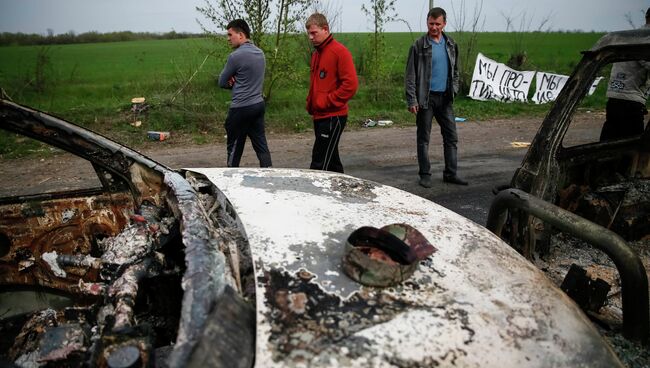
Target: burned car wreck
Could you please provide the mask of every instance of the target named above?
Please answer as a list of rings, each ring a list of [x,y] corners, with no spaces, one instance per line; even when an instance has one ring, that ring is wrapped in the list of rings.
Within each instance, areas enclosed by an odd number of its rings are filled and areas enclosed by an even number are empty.
[[[171,366],[283,367],[288,366],[524,366],[531,367],[620,366],[619,360],[579,308],[526,259],[486,229],[430,201],[387,186],[339,174],[306,170],[201,168],[174,171],[104,137],[44,113],[4,100],[0,101],[0,126],[5,133],[26,135],[90,161],[101,185],[92,189],[4,197],[0,199],[0,278],[2,305],[0,320],[0,357],[5,364],[23,366],[91,366],[112,367]],[[417,250],[417,265],[382,287],[364,285],[373,269],[363,269],[362,261],[349,266],[350,234],[365,226],[401,232],[406,241],[427,242]],[[4,303],[18,298],[23,290],[36,290],[42,295],[64,295],[69,302],[15,311]],[[367,253],[402,272],[399,258],[372,246]]]
[[[590,50],[586,51],[561,93],[541,125],[521,166],[516,172],[508,189],[499,193],[492,204],[487,226],[545,272],[582,307],[605,335],[617,340],[622,335],[642,348],[647,359],[650,334],[647,270],[650,265],[650,133],[648,126],[642,135],[612,140],[601,140],[581,129],[581,124],[597,128],[603,125],[605,115],[593,114],[580,118],[578,112],[591,84],[597,76],[608,77],[612,63],[650,59],[650,29],[614,32],[602,37]]]

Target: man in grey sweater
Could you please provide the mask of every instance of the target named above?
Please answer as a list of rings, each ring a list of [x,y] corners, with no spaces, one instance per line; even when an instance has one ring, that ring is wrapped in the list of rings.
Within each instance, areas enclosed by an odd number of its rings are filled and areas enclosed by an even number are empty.
[[[265,69],[265,57],[263,51],[250,42],[250,28],[244,20],[237,19],[230,22],[227,26],[228,40],[234,51],[230,54],[217,82],[221,88],[232,89],[232,99],[225,125],[227,136],[227,167],[238,167],[244,148],[246,137],[249,137],[260,163],[260,167],[272,167],[271,157],[266,138],[264,124],[265,104],[262,91]]]

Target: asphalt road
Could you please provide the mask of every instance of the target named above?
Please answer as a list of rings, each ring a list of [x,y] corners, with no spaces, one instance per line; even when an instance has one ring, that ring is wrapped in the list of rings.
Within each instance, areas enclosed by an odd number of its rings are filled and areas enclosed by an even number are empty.
[[[528,148],[513,146],[513,142],[529,143],[539,127],[542,118],[458,123],[459,143],[459,176],[469,181],[468,187],[444,183],[441,178],[444,165],[442,153],[442,137],[436,129],[431,134],[430,153],[434,183],[432,188],[424,188],[418,185],[418,171],[415,144],[416,128],[412,126],[404,127],[379,127],[346,130],[341,138],[340,151],[346,174],[392,186],[431,200],[460,214],[484,226],[493,195],[492,188],[509,183],[514,171],[519,165]],[[144,152],[157,160],[172,167],[194,167],[221,166],[225,161],[225,147],[221,144],[211,146],[177,147],[166,151],[153,147]],[[283,136],[270,134],[268,138],[274,167],[308,168],[313,144],[313,132]],[[241,166],[246,167],[259,166],[252,148],[249,144],[244,151]]]
[[[414,126],[361,128],[349,126],[344,133],[340,145],[341,156],[347,174],[392,186],[431,200],[460,214],[484,226],[493,195],[491,190],[496,186],[508,184],[527,151],[526,144],[532,141],[543,118],[527,118],[458,123],[459,145],[459,176],[470,182],[469,186],[459,186],[442,182],[443,161],[441,134],[434,129],[431,136],[430,153],[434,186],[428,189],[418,185],[417,165]],[[3,178],[0,195],[14,195],[27,192],[37,193],[52,183],[58,183],[68,189],[85,186],[84,182],[94,174],[91,166],[67,155],[57,155],[48,158],[0,160],[0,174]],[[150,142],[139,151],[172,168],[191,168],[224,166],[226,159],[226,150],[223,142],[201,145],[188,145],[180,138],[175,138],[172,131],[172,138],[163,142]],[[280,135],[269,132],[268,137],[274,167],[291,168],[309,168],[314,133],[308,131],[302,134]],[[602,113],[582,113],[577,117],[579,129],[575,135],[580,138],[596,137],[603,119]],[[245,148],[241,167],[255,167],[259,164],[250,144]],[[29,167],[31,170],[15,170],[21,167]]]
[[[429,189],[419,186],[417,173],[418,169],[416,163],[393,165],[377,167],[370,167],[362,163],[352,162],[346,168],[347,174],[393,186],[428,199],[464,216],[481,225],[485,225],[490,204],[493,197],[492,191],[494,187],[509,183],[515,171],[519,166],[526,151],[525,148],[506,152],[481,153],[468,155],[460,159],[458,168],[460,177],[470,182],[468,186],[462,186],[444,183],[442,179],[442,172],[444,168],[444,163],[441,158],[432,163],[432,175],[435,184]]]

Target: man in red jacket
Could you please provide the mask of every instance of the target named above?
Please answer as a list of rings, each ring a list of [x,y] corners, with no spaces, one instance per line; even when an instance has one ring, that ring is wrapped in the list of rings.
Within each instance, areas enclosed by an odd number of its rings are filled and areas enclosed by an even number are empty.
[[[348,107],[347,102],[353,97],[357,90],[358,84],[357,76],[351,54],[347,48],[335,40],[330,33],[327,19],[323,14],[315,13],[306,20],[306,27],[309,38],[315,49],[312,55],[310,73],[310,86],[307,98],[307,112],[313,116],[315,139],[312,154],[311,169],[334,171],[343,173],[343,166],[339,157],[338,146],[341,135],[347,121]]]

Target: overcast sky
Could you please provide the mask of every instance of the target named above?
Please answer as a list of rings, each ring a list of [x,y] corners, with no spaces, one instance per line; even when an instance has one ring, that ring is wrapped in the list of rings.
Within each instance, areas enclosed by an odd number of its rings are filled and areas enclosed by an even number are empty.
[[[195,6],[204,4],[204,0],[0,0],[0,32],[46,33],[49,28],[56,34],[72,31],[79,33],[91,31],[105,32],[128,30],[138,32],[166,32],[170,31],[200,33],[201,29],[195,20],[201,16],[195,10]],[[615,31],[630,28],[626,15],[630,16],[634,24],[640,27],[644,22],[644,12],[650,5],[649,0],[483,0],[482,14],[483,31],[505,31],[507,16],[511,19],[516,30],[536,30],[546,18],[545,30]],[[368,4],[370,0],[320,0],[333,8],[342,10],[339,20],[333,27],[335,31],[366,32],[370,30],[370,24],[360,9],[362,2]],[[429,0],[396,0],[397,15],[408,23],[414,31],[425,31],[425,18]],[[448,30],[452,31],[458,28],[458,19],[453,13],[460,14],[463,2],[468,24],[478,0],[435,0],[435,5],[445,8],[448,13]],[[387,25],[387,31],[409,31],[404,22],[395,22]]]

